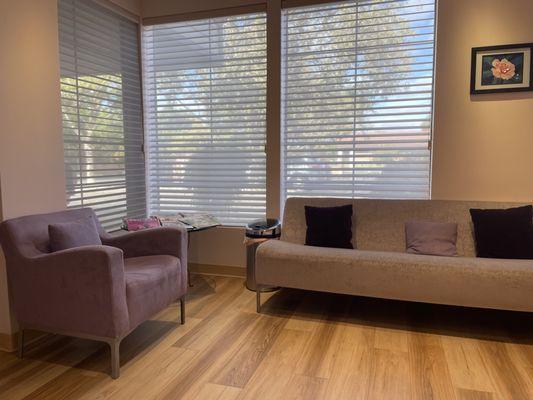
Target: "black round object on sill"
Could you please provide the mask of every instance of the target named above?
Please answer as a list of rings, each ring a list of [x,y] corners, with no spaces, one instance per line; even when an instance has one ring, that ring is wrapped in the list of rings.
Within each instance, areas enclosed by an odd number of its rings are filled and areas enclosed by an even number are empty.
[[[281,222],[277,219],[267,219],[265,220],[257,220],[250,223],[246,225],[246,231],[245,235],[249,238],[279,238],[281,234]]]

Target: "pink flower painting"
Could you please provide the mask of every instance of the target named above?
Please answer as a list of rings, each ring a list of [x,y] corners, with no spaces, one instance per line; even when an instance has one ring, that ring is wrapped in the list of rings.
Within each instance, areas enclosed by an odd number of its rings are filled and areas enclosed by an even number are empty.
[[[531,68],[532,62],[533,44],[516,44],[512,45],[505,45],[478,47],[472,49],[471,77],[470,94],[506,92],[525,91],[533,90],[533,69]]]
[[[505,80],[509,80],[515,76],[515,65],[511,62],[505,58],[501,59],[494,59],[492,62],[492,72],[495,78],[499,78]]]

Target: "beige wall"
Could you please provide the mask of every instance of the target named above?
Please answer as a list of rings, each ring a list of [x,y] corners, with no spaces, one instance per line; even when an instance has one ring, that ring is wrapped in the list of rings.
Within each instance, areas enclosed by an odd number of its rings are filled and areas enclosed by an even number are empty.
[[[245,248],[243,244],[244,236],[244,228],[232,227],[218,227],[218,228],[192,233],[189,251],[189,259],[190,263],[246,267],[246,257]]]
[[[139,16],[141,15],[141,0],[111,0],[112,2],[130,12]]]
[[[263,4],[267,2],[264,0],[201,0],[189,1],[167,0],[142,0],[142,17],[157,17],[178,14],[206,11],[210,10],[258,4]]]
[[[437,45],[435,123],[433,162],[433,198],[442,199],[487,200],[529,202],[533,199],[533,92],[518,94],[479,95],[470,97],[469,93],[470,75],[470,53],[472,47],[518,43],[533,42],[533,0],[511,0],[504,2],[497,0],[440,0]]]

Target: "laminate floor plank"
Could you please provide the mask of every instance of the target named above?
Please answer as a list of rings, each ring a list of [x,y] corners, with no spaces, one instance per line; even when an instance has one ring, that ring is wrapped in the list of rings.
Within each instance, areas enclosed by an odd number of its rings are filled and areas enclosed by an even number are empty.
[[[371,375],[373,367],[373,356],[375,340],[375,329],[370,327],[347,323],[341,325],[339,329],[340,333],[338,352],[333,368],[333,374],[329,379],[325,399],[329,400],[342,399],[349,399],[360,400],[368,398],[368,390],[370,386]]]
[[[235,400],[240,394],[241,390],[235,387],[231,387],[210,383],[206,383],[201,389],[197,395],[197,399],[208,400]]]
[[[289,386],[296,367],[304,349],[310,339],[310,333],[305,331],[284,329],[281,333],[265,358],[241,393],[238,399],[243,400],[270,399],[284,399],[284,397],[289,390]]]
[[[239,339],[260,316],[249,313],[240,313],[234,317],[228,325],[221,331],[219,336],[208,348],[203,351],[193,360],[189,364],[182,374],[178,374],[157,397],[158,398],[167,400],[184,398],[188,391],[192,390],[196,390],[199,382],[207,380],[206,376],[209,370],[217,361],[224,360],[228,354],[232,354],[231,349]]]
[[[229,361],[224,366],[214,379],[214,383],[222,385],[243,388],[248,382],[273,345],[287,321],[286,319],[270,317],[271,316],[261,316],[245,338],[242,345]]]
[[[485,392],[465,389],[457,389],[457,396],[458,400],[491,400],[495,399],[495,398],[492,393]]]
[[[528,385],[524,380],[515,364],[512,360],[508,352],[506,347],[499,342],[482,341],[480,345],[482,357],[485,361],[490,377],[496,387],[496,393],[503,398],[511,398],[514,400],[531,400]]]
[[[481,350],[476,340],[470,338],[448,337],[442,337],[441,340],[453,385],[458,388],[476,391],[494,393],[496,389],[489,374],[486,360],[482,357]]]
[[[379,349],[375,349],[371,354],[371,369],[367,399],[393,399],[398,400],[411,399],[409,372],[409,359],[407,354],[402,351],[395,351]]]
[[[410,390],[412,399],[428,400],[431,399],[437,400],[444,399],[456,399],[456,395],[441,341],[439,336],[423,333],[413,332],[409,337],[409,368],[411,380]]]

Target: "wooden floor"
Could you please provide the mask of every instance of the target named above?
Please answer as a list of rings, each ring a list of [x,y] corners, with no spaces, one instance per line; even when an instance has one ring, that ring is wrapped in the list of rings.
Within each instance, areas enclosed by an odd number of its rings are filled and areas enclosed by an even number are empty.
[[[0,399],[9,399],[220,399],[533,399],[533,316],[529,314],[476,310],[288,290],[277,291],[267,300],[262,314],[255,313],[255,295],[244,288],[242,278],[193,276],[194,285],[188,296],[186,325],[179,326],[179,308],[176,303],[134,331],[122,344],[122,374],[119,380],[109,378],[109,349],[96,342],[57,336],[45,336],[28,346],[26,359],[20,361],[12,354],[0,353]]]

